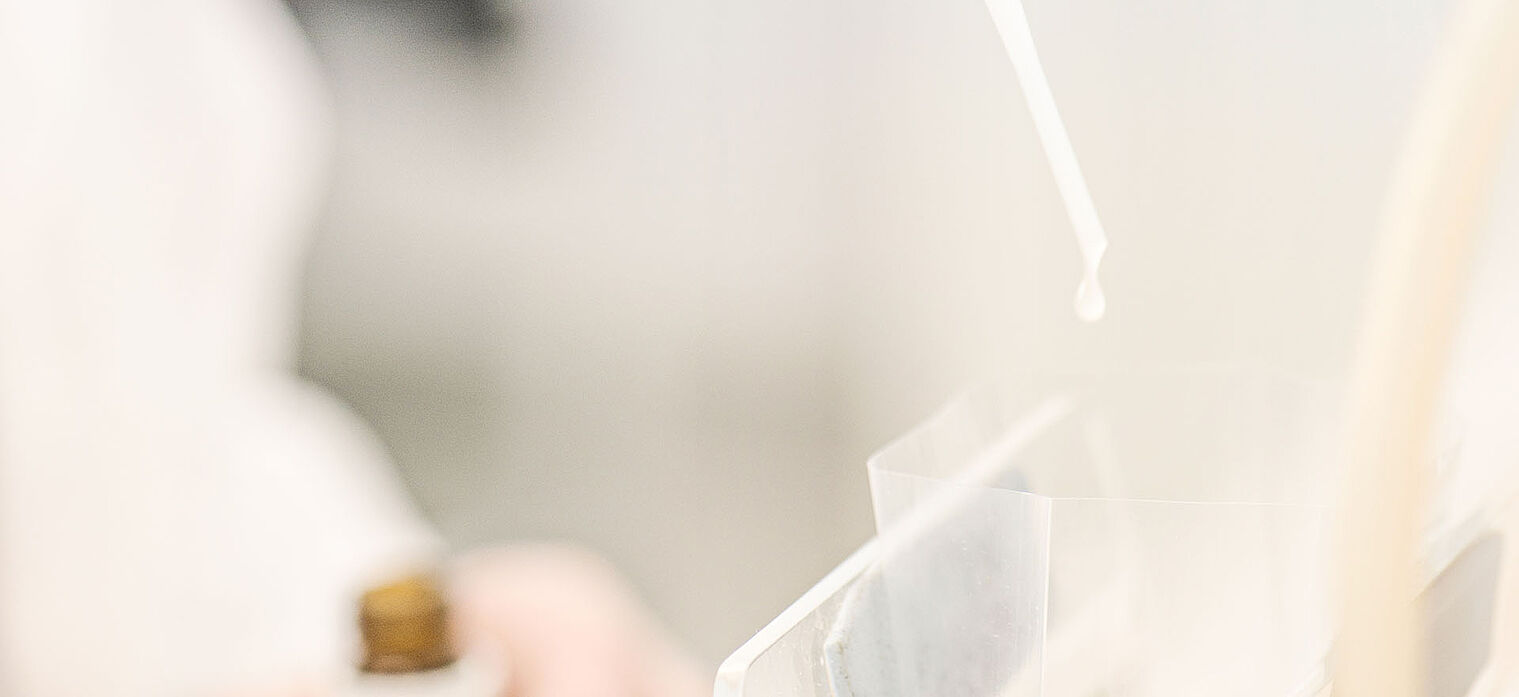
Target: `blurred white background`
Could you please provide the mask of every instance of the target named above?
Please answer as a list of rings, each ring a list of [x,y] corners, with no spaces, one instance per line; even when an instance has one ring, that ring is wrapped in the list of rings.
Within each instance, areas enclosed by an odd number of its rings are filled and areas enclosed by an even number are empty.
[[[1032,30],[1112,242],[1104,268],[1109,317],[1086,326],[1071,311],[1079,259],[1014,79],[980,0],[865,0],[715,3],[692,0],[524,0],[497,6],[313,0],[295,3],[332,87],[338,147],[327,219],[308,266],[303,369],[375,423],[424,509],[457,547],[498,539],[566,538],[585,542],[620,563],[679,634],[715,663],[870,534],[863,458],[967,383],[995,371],[1234,359],[1257,360],[1315,378],[1343,375],[1381,195],[1416,84],[1445,14],[1439,2],[1132,3],[1028,1]]]
[[[1033,34],[1112,243],[1102,270],[1109,315],[1096,325],[1077,321],[1071,302],[1080,273],[1075,244],[1013,76],[981,0],[290,0],[0,1],[0,693],[190,695],[302,674],[346,676],[356,641],[351,599],[400,563],[434,558],[434,540],[406,508],[410,495],[455,551],[519,540],[567,540],[606,554],[710,668],[871,534],[864,459],[966,385],[997,373],[1241,361],[1333,382],[1345,375],[1382,195],[1425,66],[1449,8],[1443,0],[1128,3],[1122,0],[1027,0]],[[1450,385],[1434,519],[1506,497],[1519,472],[1519,323],[1519,143],[1511,139]],[[622,638],[632,663],[649,666],[657,642],[570,585],[563,598]],[[389,458],[342,407],[294,377],[297,298],[301,372],[337,394],[378,431]],[[568,675],[617,675],[574,634]],[[486,576],[481,587],[504,593],[512,580]],[[393,459],[409,491],[390,486]]]

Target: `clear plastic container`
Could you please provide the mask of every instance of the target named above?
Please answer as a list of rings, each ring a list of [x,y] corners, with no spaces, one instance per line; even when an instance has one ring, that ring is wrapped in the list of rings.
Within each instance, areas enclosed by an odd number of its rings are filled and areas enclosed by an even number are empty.
[[[1326,447],[1335,431],[1327,391],[1261,370],[1222,367],[1014,380],[969,393],[870,459],[870,478],[879,534],[728,659],[718,672],[717,697],[906,696],[1271,695],[1309,694],[1320,686],[1329,637],[1326,561],[1331,487]]]

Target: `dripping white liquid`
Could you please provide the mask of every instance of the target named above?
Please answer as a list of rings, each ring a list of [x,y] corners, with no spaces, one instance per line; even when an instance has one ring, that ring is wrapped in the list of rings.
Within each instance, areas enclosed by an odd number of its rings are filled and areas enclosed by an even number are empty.
[[[1092,322],[1098,321],[1104,315],[1106,303],[1104,294],[1095,276],[1095,267],[1092,267],[1078,285],[1075,298],[1075,310],[1078,317],[1083,321]]]
[[[1098,278],[1099,265],[1107,246],[1107,240],[1037,54],[1030,29],[1020,0],[986,0],[986,4],[1020,83],[1030,114],[1069,217],[1083,262],[1083,276],[1076,293],[1075,306],[1077,316],[1086,322],[1096,321],[1104,315],[1106,302]]]

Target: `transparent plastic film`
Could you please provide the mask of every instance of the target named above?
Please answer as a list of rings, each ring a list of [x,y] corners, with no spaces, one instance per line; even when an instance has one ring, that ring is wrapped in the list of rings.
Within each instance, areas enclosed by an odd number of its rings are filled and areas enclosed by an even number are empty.
[[[1329,642],[1323,570],[1328,519],[1317,432],[1328,425],[1307,384],[1261,372],[1200,369],[1002,384],[976,392],[872,460],[870,473],[879,529],[884,540],[903,527],[934,542],[898,542],[904,553],[883,556],[879,565],[893,647],[917,651],[892,689],[850,694],[1092,695],[1288,695],[1318,670]],[[1065,394],[1028,410],[1029,394]],[[926,655],[940,661],[935,670],[910,667]],[[923,511],[946,506],[954,508],[925,524]],[[957,459],[970,469],[945,478]],[[924,618],[898,607],[932,608]],[[1019,437],[1037,423],[1037,436]],[[836,624],[835,636],[854,631]]]
[[[1310,385],[1262,371],[1205,368],[1132,374],[1013,380],[970,392],[871,459],[869,471],[879,535],[724,665],[719,694],[884,697],[919,695],[993,696],[1306,695],[1319,686],[1329,641],[1325,564],[1329,493],[1321,467],[1330,407]]]

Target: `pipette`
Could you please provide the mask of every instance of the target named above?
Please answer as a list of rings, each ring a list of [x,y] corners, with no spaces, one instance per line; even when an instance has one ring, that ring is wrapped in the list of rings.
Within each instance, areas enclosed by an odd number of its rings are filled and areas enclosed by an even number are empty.
[[[987,7],[1016,73],[1030,114],[1070,220],[1083,262],[1083,273],[1075,297],[1076,314],[1084,321],[1093,322],[1104,316],[1106,303],[1098,278],[1099,264],[1109,244],[1038,56],[1030,29],[1020,0],[986,0]]]

